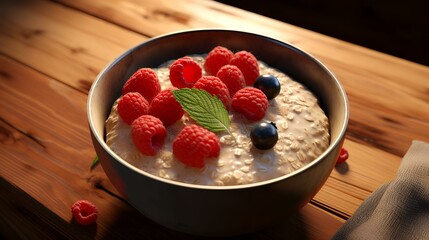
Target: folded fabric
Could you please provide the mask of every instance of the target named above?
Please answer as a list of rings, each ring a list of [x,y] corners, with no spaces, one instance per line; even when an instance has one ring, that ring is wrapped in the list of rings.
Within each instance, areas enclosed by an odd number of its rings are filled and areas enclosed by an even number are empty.
[[[347,239],[354,239],[370,240],[377,239],[410,239],[414,240],[419,239],[429,239],[429,144],[421,141],[413,141],[411,147],[403,158],[399,168],[395,179],[390,182],[383,185],[371,194],[356,211],[352,217],[339,229],[333,238],[334,240]]]

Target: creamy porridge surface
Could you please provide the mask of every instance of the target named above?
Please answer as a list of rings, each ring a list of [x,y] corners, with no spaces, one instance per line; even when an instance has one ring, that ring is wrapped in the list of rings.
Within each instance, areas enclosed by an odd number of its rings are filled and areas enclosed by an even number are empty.
[[[264,62],[259,62],[260,74],[271,74],[277,77],[281,84],[281,92],[277,97],[269,101],[269,106],[265,116],[261,121],[270,121],[275,123],[278,129],[279,139],[277,143],[271,150],[259,150],[253,147],[250,137],[250,132],[253,126],[259,122],[249,121],[237,113],[230,113],[232,136],[226,133],[218,133],[221,145],[221,150],[218,158],[208,159],[204,168],[199,169],[186,166],[174,158],[172,151],[172,143],[175,137],[185,125],[194,122],[185,114],[182,119],[171,126],[167,127],[167,136],[163,147],[156,156],[143,156],[133,144],[131,136],[131,126],[122,121],[117,112],[117,100],[112,108],[110,116],[106,121],[106,141],[108,146],[119,156],[131,164],[151,174],[164,178],[187,183],[203,185],[234,185],[258,182],[278,177],[290,173],[303,167],[315,159],[328,147],[330,138],[329,133],[328,119],[318,104],[317,98],[302,85],[294,81],[285,74],[267,66]],[[170,87],[168,62],[154,71],[158,74],[162,89]],[[204,58],[196,55],[194,59],[202,65]]]

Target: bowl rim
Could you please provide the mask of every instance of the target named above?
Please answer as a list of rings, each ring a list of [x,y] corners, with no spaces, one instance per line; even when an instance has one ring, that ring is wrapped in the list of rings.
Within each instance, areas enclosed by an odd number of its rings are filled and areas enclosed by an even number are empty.
[[[196,29],[176,31],[160,35],[149,39],[140,43],[125,51],[105,66],[96,77],[88,93],[87,106],[87,114],[89,126],[91,133],[95,139],[106,152],[118,162],[128,169],[151,179],[180,187],[205,190],[230,190],[251,188],[274,184],[288,178],[292,177],[308,170],[314,165],[318,164],[322,159],[332,152],[337,145],[342,144],[348,123],[349,119],[349,105],[347,96],[345,90],[335,74],[328,69],[325,65],[312,55],[301,49],[284,41],[256,33],[247,31],[218,28],[203,28],[201,29]],[[331,141],[327,149],[315,159],[311,162],[303,167],[290,173],[271,179],[258,182],[238,185],[217,186],[186,183],[168,179],[156,176],[136,167],[119,156],[111,149],[104,140],[104,136],[100,136],[95,129],[91,108],[93,100],[93,95],[103,75],[111,68],[136,49],[160,39],[171,37],[176,35],[196,33],[199,32],[226,32],[252,35],[272,41],[285,46],[307,57],[325,71],[334,81],[338,88],[341,97],[345,107],[343,116],[344,120],[337,137]]]

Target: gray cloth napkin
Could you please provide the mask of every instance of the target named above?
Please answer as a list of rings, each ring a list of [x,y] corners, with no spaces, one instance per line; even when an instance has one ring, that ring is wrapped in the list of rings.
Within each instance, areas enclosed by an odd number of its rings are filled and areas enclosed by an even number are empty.
[[[405,239],[429,239],[429,144],[421,141],[413,141],[411,147],[403,158],[399,168],[395,179],[390,182],[383,185],[369,196],[356,211],[350,219],[338,230],[333,239],[337,240],[344,239],[360,239],[364,240],[381,239],[396,239],[400,240]]]

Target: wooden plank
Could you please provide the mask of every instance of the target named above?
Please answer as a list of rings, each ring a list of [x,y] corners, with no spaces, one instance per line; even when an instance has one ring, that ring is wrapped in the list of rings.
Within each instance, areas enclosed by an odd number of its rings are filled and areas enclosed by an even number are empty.
[[[187,235],[169,230],[154,223],[133,209],[127,206],[123,209],[114,209],[116,213],[113,220],[107,227],[107,231],[101,230],[100,225],[100,221],[107,222],[104,213],[100,213],[98,224],[84,227],[80,226],[73,221],[67,219],[63,219],[30,196],[25,192],[9,183],[0,177],[0,191],[9,193],[0,195],[0,228],[2,235],[5,239],[104,239],[133,239],[139,237],[145,239],[208,239],[213,239]],[[264,239],[268,240],[283,239],[319,239],[317,240],[331,239],[332,236],[341,225],[344,220],[338,219],[329,215],[325,212],[313,206],[308,205],[295,215],[292,216],[287,220],[267,229],[256,233],[230,238],[228,239]]]
[[[428,68],[315,33],[250,13],[209,1],[172,1],[146,1],[130,0],[118,2],[102,1],[80,1],[58,0],[63,4],[77,8],[106,20],[150,36],[195,27],[226,27],[236,29],[243,29],[272,36],[294,44],[311,52],[332,68],[344,85],[349,96],[351,109],[350,122],[347,133],[347,138],[354,141],[345,141],[351,155],[350,168],[347,174],[339,174],[335,171],[315,199],[324,205],[335,206],[339,215],[345,217],[350,216],[365,198],[381,184],[393,178],[400,160],[414,138],[429,141],[429,116],[427,110],[429,106],[427,91],[429,82],[424,80],[429,74]],[[407,99],[407,101],[393,101],[392,96],[399,99]],[[353,195],[345,189],[355,189]],[[344,194],[342,198],[336,198],[337,193]],[[179,9],[173,7],[178,5],[185,6]],[[373,170],[383,169],[382,173]],[[104,14],[111,11],[116,14]],[[147,26],[157,26],[152,28]]]
[[[429,132],[428,99],[427,92],[429,81],[421,81],[429,73],[427,68],[368,50],[301,29],[274,21],[252,14],[238,11],[256,26],[270,23],[275,28],[293,28],[293,32],[279,36],[281,40],[291,36],[306,38],[295,43],[299,46],[318,42],[312,51],[317,55],[321,55],[322,60],[327,62],[342,81],[347,91],[352,107],[348,138],[385,150],[399,156],[403,155],[413,139],[429,141],[429,135],[424,133]],[[51,4],[39,3],[32,5],[33,1],[25,3],[27,7],[4,1],[3,14],[3,24],[0,28],[3,32],[0,36],[2,51],[17,59],[73,86],[86,91],[101,68],[121,52],[142,40],[139,36],[116,27],[86,16],[77,17],[75,12]],[[179,13],[172,11],[168,4],[161,5],[166,7],[164,11],[159,10],[159,4],[151,1],[138,2],[130,1],[115,5],[110,1],[80,1],[64,2],[110,20],[133,29],[136,22],[140,28],[134,30],[153,35],[159,33],[141,26],[162,26],[163,32],[183,29],[186,25],[171,29],[176,24],[165,24],[177,20],[178,16],[189,14],[184,8]],[[207,11],[219,14],[225,18],[218,17],[213,26],[218,26],[233,17],[232,8],[227,7],[221,12],[214,11],[216,3],[201,1],[206,6],[195,6],[200,11]],[[162,21],[155,17],[141,17],[143,13],[152,14],[164,12]],[[410,99],[407,101],[392,101],[390,96]],[[381,75],[377,70],[382,68],[390,69]],[[205,22],[197,16],[194,22]],[[65,68],[62,59],[67,59],[68,64]],[[325,48],[336,52],[330,55]],[[69,16],[60,19],[56,15]],[[402,82],[411,82],[403,87]],[[261,30],[255,27],[245,29]],[[198,4],[191,1],[187,5]],[[99,9],[111,9],[103,12]],[[116,10],[116,14],[107,14]],[[69,28],[63,26],[63,21]],[[361,65],[368,62],[372,64]],[[353,58],[353,63],[348,62]]]
[[[0,24],[7,28],[16,27],[10,31],[3,31],[0,37],[6,44],[0,46],[1,51],[25,64],[72,86],[82,91],[86,92],[95,76],[102,66],[114,58],[112,52],[119,52],[125,49],[130,42],[140,40],[140,36],[112,25],[56,4],[45,2],[38,2],[33,7],[33,1],[10,2],[4,1],[5,7],[15,14],[3,12],[4,21]],[[360,161],[355,166],[359,171],[350,170],[347,175],[333,175],[314,200],[326,206],[335,206],[340,216],[347,217],[351,215],[364,198],[378,186],[387,181],[394,175],[396,164],[391,165],[392,159],[395,163],[399,162],[399,157],[394,157],[372,148],[347,140],[346,145],[351,153],[351,158]],[[393,131],[397,134],[408,135],[407,128],[414,129],[415,134],[424,134],[419,132],[424,121],[416,121],[407,116],[399,117],[395,112],[389,117],[378,116],[381,106],[375,107],[376,102],[371,102],[372,107],[368,107],[366,101],[365,86],[356,81],[361,75],[348,68],[344,62],[340,62],[336,65],[344,69],[339,73],[344,73],[346,88],[355,89],[349,92],[352,110],[348,138],[365,143],[369,142],[374,146],[386,150],[383,146],[396,145],[396,137],[390,137],[389,142],[380,144],[381,138],[389,138],[377,131],[386,127],[385,132]],[[371,180],[374,176],[373,168],[358,168],[369,164],[360,165],[361,159],[369,159],[382,163],[382,169],[388,169]],[[70,49],[71,44],[77,49],[92,49],[83,51],[75,56]],[[382,85],[375,82],[369,88],[381,89]],[[340,191],[344,189],[353,188],[358,194],[351,194],[347,191]],[[250,14],[250,20],[255,21],[261,17]],[[95,6],[96,1],[85,1],[86,5]],[[336,193],[343,193],[343,198],[337,198]],[[409,142],[403,140],[403,144],[408,148]],[[95,42],[102,47],[92,48]],[[73,35],[74,37],[60,38],[64,35]],[[383,101],[387,96],[381,96],[378,101]],[[70,20],[59,19],[58,14]],[[419,108],[424,110],[424,104],[420,103]],[[49,49],[56,50],[54,54],[48,52]],[[407,86],[408,92],[412,92],[411,86]],[[26,115],[22,111],[15,116]],[[67,67],[54,65],[62,65],[69,62]],[[419,102],[420,97],[414,97],[415,101]],[[107,5],[112,4],[108,1],[102,2]],[[135,11],[143,11],[137,6]],[[111,33],[105,38],[103,33]],[[402,121],[398,125],[393,121]],[[149,24],[144,21],[139,24]],[[171,21],[167,17],[164,21]],[[384,77],[379,81],[386,81]],[[408,107],[405,102],[403,108]],[[409,109],[416,110],[416,106]],[[372,182],[368,188],[368,181]],[[17,116],[14,120],[20,121]],[[121,4],[117,8],[121,10]],[[102,56],[100,59],[94,56]],[[372,135],[375,140],[371,140]],[[368,152],[374,155],[366,154]]]
[[[413,139],[429,141],[429,97],[429,82],[427,78],[429,74],[429,68],[421,65],[410,62],[348,43],[297,27],[267,18],[213,1],[189,0],[136,0],[114,1],[56,0],[64,4],[149,36],[155,36],[169,32],[194,28],[215,27],[244,30],[270,36],[293,44],[313,54],[329,67],[340,79],[344,85],[351,103],[351,119],[348,134],[349,138],[367,145],[382,149],[402,157]],[[407,99],[407,101],[396,101],[396,99]]]
[[[60,5],[46,1],[30,0],[5,0],[0,2],[0,51],[5,54],[29,66],[85,92],[87,92],[96,76],[107,64],[127,49],[147,39],[143,36],[123,29],[117,26]]]
[[[360,144],[353,141],[346,140],[344,146],[349,152],[350,156],[348,160],[344,163],[336,166],[329,178],[319,193],[313,199],[314,204],[330,211],[346,219],[350,217],[355,211],[370,194],[384,183],[391,181],[395,176],[401,160],[401,158],[387,152]]]
[[[33,197],[55,212],[62,218],[66,219],[70,217],[69,208],[73,202],[83,197],[90,199],[100,194],[100,197],[106,197],[106,193],[102,191],[95,191],[95,182],[97,175],[89,171],[90,162],[95,155],[88,131],[85,108],[86,104],[86,95],[54,80],[48,78],[5,58],[0,57],[0,90],[0,116],[2,143],[0,150],[1,166],[0,170],[1,176],[11,183],[31,192]],[[115,191],[107,180],[106,187],[113,192]],[[27,80],[31,78],[31,85]]]
[[[0,191],[9,193],[0,196],[0,221],[7,231],[6,236],[28,238],[95,238],[102,239],[107,237],[120,238],[132,238],[138,236],[150,238],[199,239],[165,229],[147,219],[123,201],[110,184],[101,168],[96,168],[95,172],[91,172],[89,168],[94,152],[90,141],[85,112],[86,94],[81,92],[5,57],[0,55],[0,143]],[[301,236],[303,232],[311,236],[315,234],[322,234],[322,239],[328,239],[344,221],[308,204],[301,212],[286,221],[286,227],[277,227],[246,237],[252,239],[277,239],[271,236]],[[79,199],[87,199],[95,203],[100,211],[100,217],[96,228],[83,228],[71,222],[70,206]],[[311,229],[317,229],[322,232],[313,231],[306,233]],[[314,235],[311,239],[319,239],[318,235]],[[329,228],[323,225],[329,222]],[[33,80],[28,85],[28,79]]]

